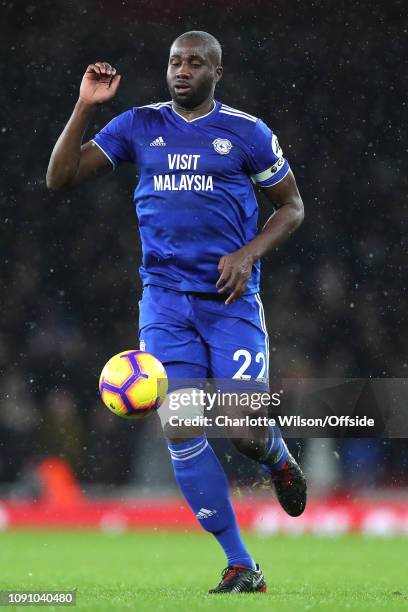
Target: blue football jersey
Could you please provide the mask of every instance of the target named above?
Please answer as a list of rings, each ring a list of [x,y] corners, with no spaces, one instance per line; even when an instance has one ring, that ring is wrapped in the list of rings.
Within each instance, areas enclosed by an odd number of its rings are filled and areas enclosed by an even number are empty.
[[[181,291],[217,292],[216,285],[219,275],[217,267],[220,258],[242,247],[257,235],[258,207],[252,183],[262,186],[274,185],[284,178],[290,169],[288,163],[284,158],[276,136],[260,119],[216,101],[213,110],[204,116],[188,121],[174,110],[170,101],[131,109],[116,117],[96,135],[93,141],[106,155],[114,166],[127,162],[135,164],[139,178],[134,195],[141,237],[143,254],[140,274],[144,285],[151,284]],[[259,292],[260,262],[255,265],[247,289],[248,294]]]

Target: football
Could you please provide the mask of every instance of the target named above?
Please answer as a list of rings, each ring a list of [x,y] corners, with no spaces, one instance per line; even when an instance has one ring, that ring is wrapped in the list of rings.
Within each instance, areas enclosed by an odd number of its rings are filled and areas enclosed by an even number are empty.
[[[157,358],[146,352],[139,350],[126,350],[112,357],[106,364],[101,373],[99,381],[99,390],[104,404],[116,415],[129,419],[141,418],[151,415],[158,409],[164,400],[168,387],[168,380],[164,366]]]

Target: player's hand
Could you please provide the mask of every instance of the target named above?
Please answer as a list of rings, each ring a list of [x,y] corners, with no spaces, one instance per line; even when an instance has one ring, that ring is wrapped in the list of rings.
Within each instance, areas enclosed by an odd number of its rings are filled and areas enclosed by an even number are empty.
[[[219,293],[230,293],[224,304],[229,304],[233,302],[244,294],[246,290],[248,282],[251,276],[254,259],[246,247],[242,248],[230,254],[221,257],[218,265],[218,269],[220,276],[216,284]]]
[[[121,76],[117,74],[116,69],[106,62],[98,62],[88,66],[82,80],[80,88],[80,99],[87,104],[100,104],[112,99],[115,95],[120,84]]]

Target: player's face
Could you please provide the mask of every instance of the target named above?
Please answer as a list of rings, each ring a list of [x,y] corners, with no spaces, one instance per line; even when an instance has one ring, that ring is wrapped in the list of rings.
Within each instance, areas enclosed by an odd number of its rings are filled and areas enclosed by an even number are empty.
[[[205,46],[194,40],[186,41],[176,41],[170,49],[170,55],[167,73],[167,82],[171,96],[174,102],[181,107],[192,109],[198,106],[213,95],[216,82],[221,78],[222,68],[218,66],[215,66]]]

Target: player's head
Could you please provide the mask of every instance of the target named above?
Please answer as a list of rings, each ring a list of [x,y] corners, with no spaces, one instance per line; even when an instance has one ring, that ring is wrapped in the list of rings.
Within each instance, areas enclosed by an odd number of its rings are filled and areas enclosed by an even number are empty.
[[[194,109],[208,98],[213,96],[216,83],[220,80],[222,75],[221,58],[221,46],[217,39],[207,32],[199,31],[189,31],[178,37],[171,46],[167,74],[167,82],[172,98],[179,106]]]

